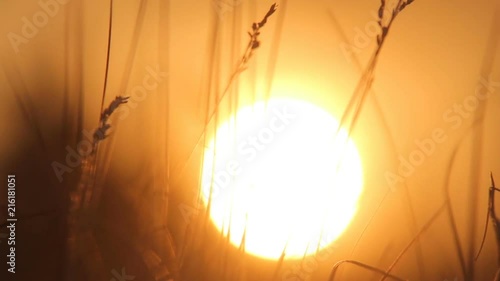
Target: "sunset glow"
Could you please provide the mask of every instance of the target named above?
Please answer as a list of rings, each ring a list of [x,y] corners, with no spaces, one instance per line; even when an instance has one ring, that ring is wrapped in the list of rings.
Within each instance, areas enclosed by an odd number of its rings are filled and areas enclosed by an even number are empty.
[[[278,259],[285,248],[286,258],[300,258],[306,253],[312,254],[330,244],[344,232],[357,210],[357,201],[362,189],[362,172],[360,158],[353,142],[342,129],[336,137],[338,122],[325,111],[311,104],[299,100],[283,99],[272,99],[268,103],[260,102],[251,107],[246,107],[239,110],[235,117],[220,125],[215,138],[209,144],[205,151],[202,187],[203,199],[206,205],[211,199],[210,215],[215,226],[227,235],[229,228],[231,243],[237,247],[241,246],[243,234],[246,228],[245,250],[251,254],[265,258]]]

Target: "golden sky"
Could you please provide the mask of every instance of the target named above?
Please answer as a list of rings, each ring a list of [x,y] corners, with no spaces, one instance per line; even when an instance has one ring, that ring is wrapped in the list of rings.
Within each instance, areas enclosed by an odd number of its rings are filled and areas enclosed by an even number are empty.
[[[401,12],[393,23],[374,70],[374,80],[351,136],[361,155],[365,183],[358,214],[338,242],[338,252],[319,264],[311,275],[314,280],[325,280],[332,265],[337,261],[349,257],[386,269],[445,201],[444,187],[449,175],[450,196],[465,259],[479,247],[486,213],[490,171],[500,180],[500,146],[499,142],[500,106],[500,5],[498,1],[441,1],[417,0]],[[273,1],[261,0],[210,1],[198,0],[169,1],[159,0],[144,1],[134,0],[114,2],[112,32],[105,106],[117,95],[132,95],[120,120],[113,119],[112,135],[102,146],[108,153],[101,157],[103,172],[99,180],[117,189],[122,199],[141,210],[144,198],[154,197],[147,187],[163,181],[165,173],[171,178],[169,214],[174,239],[180,246],[185,229],[176,206],[190,200],[197,185],[202,147],[200,141],[206,118],[214,109],[214,101],[224,88],[247,43],[252,23],[261,19]],[[0,6],[0,132],[1,171],[6,170],[23,149],[40,142],[26,116],[38,127],[51,155],[60,157],[57,151],[69,143],[60,138],[65,125],[76,134],[78,118],[82,118],[82,129],[91,132],[98,124],[105,73],[109,17],[109,1],[29,1],[1,1]],[[340,119],[361,76],[376,48],[378,0],[328,1],[284,0],[262,29],[259,37],[261,44],[221,105],[219,123],[237,108],[268,96],[298,98],[316,105]],[[462,274],[447,215],[443,213],[421,237],[419,247],[425,270],[419,262],[419,251],[414,247],[402,258],[393,272],[404,278],[434,280],[452,279]],[[491,227],[482,254],[476,265],[476,280],[491,280],[495,271],[496,241]],[[388,172],[394,175],[419,149],[425,157],[419,164],[393,184],[388,183]],[[132,90],[144,85],[145,77],[157,86],[136,97]],[[491,93],[482,100],[474,99],[478,89],[485,90],[489,78]],[[343,278],[361,278],[356,269],[347,268]],[[135,210],[126,212],[136,217],[160,216]],[[427,156],[421,148],[429,139],[433,144]],[[19,100],[28,113],[23,115]],[[362,233],[358,246],[353,245]],[[477,206],[472,200],[477,195]]]

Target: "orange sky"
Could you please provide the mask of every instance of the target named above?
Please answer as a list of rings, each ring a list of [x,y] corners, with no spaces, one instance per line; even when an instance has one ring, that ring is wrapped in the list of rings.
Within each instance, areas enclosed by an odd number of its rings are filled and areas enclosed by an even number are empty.
[[[500,18],[498,1],[440,1],[418,0],[405,9],[394,22],[378,61],[373,86],[352,136],[358,147],[363,161],[365,193],[360,203],[363,207],[342,241],[346,245],[340,253],[348,254],[355,240],[389,188],[386,178],[387,172],[398,173],[399,155],[406,159],[420,147],[415,143],[432,137],[435,130],[442,131],[446,140],[436,144],[435,148],[405,181],[394,186],[368,228],[355,253],[356,258],[387,267],[397,254],[434,213],[444,200],[443,189],[447,168],[453,151],[461,141],[451,174],[452,198],[463,245],[470,245],[468,217],[471,211],[470,191],[476,183],[479,190],[478,225],[474,244],[479,245],[485,213],[490,170],[500,179],[500,146],[498,142],[500,117],[500,48],[493,51],[494,57],[485,58],[495,12]],[[178,203],[187,200],[186,190],[194,190],[199,166],[200,146],[191,154],[203,130],[208,99],[214,99],[215,88],[222,90],[247,41],[251,23],[261,18],[273,1],[242,0],[222,13],[208,1],[195,0],[171,1],[169,9],[159,16],[160,0],[148,1],[130,74],[126,70],[140,1],[115,1],[108,87],[105,104],[109,103],[125,84],[128,93],[156,68],[167,73],[154,90],[148,91],[143,101],[136,101],[107,145],[112,149],[112,159],[108,166],[110,173],[127,175],[116,181],[127,186],[123,192],[132,198],[141,193],[133,187],[158,176],[157,154],[165,152],[167,135],[163,129],[167,121],[170,126],[168,145],[171,175],[179,185],[173,187],[173,201]],[[28,91],[22,100],[31,100],[35,117],[48,144],[55,143],[62,126],[65,67],[69,64],[69,107],[74,114],[80,103],[76,94],[80,88],[84,94],[83,127],[89,131],[96,127],[99,114],[105,69],[109,2],[69,0],[67,4],[57,4],[58,10],[29,38],[23,35],[23,16],[33,22],[33,16],[43,10],[37,1],[3,1],[0,5],[0,64],[0,131],[4,137],[0,141],[1,155],[12,156],[24,141],[34,137],[15,102],[12,88],[21,89],[21,78]],[[318,105],[340,118],[360,76],[359,62],[363,68],[375,49],[375,38],[369,33],[380,1],[296,1],[283,1],[278,11],[260,32],[261,45],[246,71],[239,76],[239,106],[265,97],[270,77],[269,64],[276,62],[270,96],[285,96],[303,99]],[[448,227],[435,226],[423,237],[422,247],[431,280],[441,280],[460,274]],[[456,110],[474,94],[487,64],[491,64],[491,80],[495,82],[493,94],[479,104],[485,108],[484,122],[478,127],[472,127],[474,115],[480,112],[474,108],[460,115]],[[483,255],[477,266],[484,274],[480,278],[490,278],[495,251],[494,233],[490,230]],[[412,250],[395,271],[416,278],[416,254]],[[477,153],[477,146],[472,146],[473,133],[482,131],[484,135],[478,163],[471,155]],[[331,263],[321,263],[315,276],[323,279]],[[12,33],[24,36],[26,41],[18,45],[12,44]],[[409,197],[416,214],[414,227],[409,220]],[[360,51],[346,58],[346,46],[356,46]],[[479,167],[477,182],[471,181],[469,172],[474,167]],[[226,99],[223,104],[226,114],[234,100]],[[284,19],[281,33],[276,33],[280,17]],[[444,216],[436,225],[448,225]],[[215,68],[210,70],[212,50]],[[167,88],[170,106],[165,108]],[[65,53],[65,43],[69,44],[69,54]],[[81,19],[81,30],[75,25]],[[358,44],[368,38],[368,44]],[[163,51],[158,45],[169,47]]]

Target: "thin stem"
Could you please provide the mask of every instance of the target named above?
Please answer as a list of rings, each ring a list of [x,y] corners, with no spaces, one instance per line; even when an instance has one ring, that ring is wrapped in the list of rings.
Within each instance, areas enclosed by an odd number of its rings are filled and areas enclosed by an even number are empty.
[[[398,281],[405,281],[407,280],[398,277],[375,267],[353,260],[344,260],[337,262],[334,266],[329,277],[329,281],[334,281],[335,275],[338,267],[343,264],[345,263],[349,263],[360,267],[383,275]]]
[[[109,71],[110,51],[111,47],[112,29],[113,6],[113,0],[110,0],[109,19],[108,33],[107,50],[106,58],[105,73],[103,90],[102,97],[100,112],[102,113],[104,108],[105,97],[106,93],[108,79]]]
[[[444,209],[445,209],[447,202],[445,202],[435,213],[429,220],[420,230],[417,234],[400,253],[389,267],[382,278],[381,277],[380,281],[384,281],[388,276],[389,278],[389,274],[393,269],[398,262],[403,256],[411,247],[415,242],[417,242],[421,234],[423,234],[432,224],[439,216]]]

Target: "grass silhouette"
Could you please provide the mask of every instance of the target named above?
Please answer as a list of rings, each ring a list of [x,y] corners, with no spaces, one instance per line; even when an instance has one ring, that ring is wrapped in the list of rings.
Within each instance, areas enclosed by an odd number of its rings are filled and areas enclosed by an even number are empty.
[[[90,23],[79,14],[85,4],[78,0],[64,12],[63,64],[62,117],[47,134],[36,95],[51,95],[41,90],[32,91],[19,65],[6,55],[0,54],[1,63],[8,91],[23,123],[29,130],[34,144],[12,159],[10,169],[22,171],[22,178],[27,178],[40,166],[50,176],[50,161],[62,161],[67,156],[66,145],[74,148],[85,138],[84,127],[93,127],[92,152],[59,183],[52,177],[38,181],[38,177],[29,178],[29,184],[62,187],[55,192],[48,192],[47,199],[36,192],[20,197],[28,205],[37,205],[24,198],[37,197],[50,203],[51,208],[33,209],[20,214],[20,219],[30,222],[57,217],[60,229],[49,244],[62,247],[55,257],[46,260],[61,262],[61,273],[38,277],[42,280],[110,280],[115,272],[125,272],[138,280],[301,280],[300,275],[293,279],[283,273],[295,263],[305,266],[308,256],[298,261],[286,261],[285,249],[278,261],[262,261],[247,255],[244,238],[238,249],[229,244],[231,234],[215,233],[210,223],[211,197],[206,208],[201,203],[197,162],[203,163],[203,149],[218,123],[235,112],[245,98],[255,102],[257,89],[262,89],[263,98],[268,100],[277,81],[278,58],[288,60],[279,50],[286,46],[284,33],[291,24],[288,12],[294,3],[284,0],[261,11],[255,1],[235,1],[231,11],[212,21],[206,38],[209,43],[204,77],[199,78],[194,70],[184,83],[200,81],[200,113],[202,121],[184,120],[173,113],[184,93],[172,90],[174,79],[169,77],[154,90],[156,95],[137,107],[147,114],[131,114],[126,126],[116,115],[117,110],[130,105],[130,89],[138,75],[136,68],[148,54],[156,57],[160,68],[170,73],[189,66],[189,60],[171,67],[177,45],[174,28],[182,24],[171,19],[175,10],[170,1],[137,0],[133,2],[133,14],[118,14],[128,3],[109,1],[105,44],[99,46],[104,78],[99,74],[99,84],[83,74],[86,43],[82,26]],[[492,240],[485,230],[482,237],[477,236],[483,225],[477,218],[485,211],[495,230],[495,243],[500,247],[500,239],[494,201],[495,184],[491,175],[492,186],[488,194],[488,208],[483,208],[483,195],[487,195],[481,170],[485,168],[487,103],[482,103],[474,113],[472,125],[453,146],[441,174],[445,183],[434,187],[442,196],[424,216],[419,213],[423,207],[406,181],[397,191],[385,190],[369,216],[364,216],[344,251],[340,250],[319,264],[307,277],[311,280],[442,280],[449,277],[436,272],[453,272],[463,280],[500,280],[500,261],[492,262],[492,251],[500,257],[500,248],[492,249]],[[425,2],[408,0],[381,1],[377,8],[379,34],[373,39],[375,48],[366,61],[354,56],[360,75],[340,117],[341,125],[354,135],[368,110],[373,110],[381,125],[379,132],[387,141],[386,158],[397,159],[402,150],[384,112],[384,104],[375,93],[374,85],[381,75],[380,63],[391,58],[390,39],[404,28],[403,18],[413,20],[411,10]],[[401,211],[404,222],[390,220],[391,232],[407,228],[407,236],[386,247],[388,252],[372,254],[372,250],[363,247],[381,232],[372,228],[380,225],[379,219],[397,199],[407,212]],[[492,24],[479,75],[490,78],[495,69],[500,17],[496,14]],[[433,231],[441,231],[452,246],[452,261],[441,261],[446,265],[452,264],[449,270],[435,268],[429,246],[435,237]],[[457,190],[455,177],[467,143],[471,148],[469,177],[464,190]],[[111,166],[127,161],[140,163],[143,156],[155,163],[117,173]],[[186,198],[187,185],[196,191],[193,202],[189,202],[189,220],[185,221],[178,208]],[[331,14],[330,19],[335,31],[345,42],[349,39],[336,15]],[[188,128],[191,140],[184,143],[183,136],[175,136],[179,123]],[[102,85],[102,94],[89,94],[84,82]],[[257,68],[265,57],[264,83],[257,83]],[[119,33],[126,18],[131,35],[127,37]],[[261,19],[249,26],[242,7],[248,8],[249,17]],[[157,53],[146,40],[152,34],[157,37]],[[141,149],[122,144],[131,138],[142,144]],[[457,198],[466,193],[470,206],[462,207]],[[152,21],[159,27],[151,31],[144,27]],[[250,26],[248,37],[238,29]],[[46,271],[34,270],[31,280]],[[376,189],[370,181],[364,189]],[[224,35],[231,39],[231,45],[223,41]],[[178,144],[184,144],[187,148],[179,152]],[[56,141],[46,135],[60,135]],[[20,264],[33,265],[27,260],[21,260]],[[97,110],[85,107],[95,103]],[[52,240],[63,241],[63,247]],[[421,40],[426,41],[426,34],[421,34]]]

